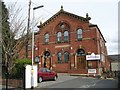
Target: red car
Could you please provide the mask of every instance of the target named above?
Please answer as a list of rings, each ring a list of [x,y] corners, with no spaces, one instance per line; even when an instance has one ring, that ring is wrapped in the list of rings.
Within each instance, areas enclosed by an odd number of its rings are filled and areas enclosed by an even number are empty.
[[[38,71],[38,81],[39,83],[43,81],[44,80],[48,80],[52,79],[56,81],[56,80],[58,77],[57,73],[46,68],[40,68]]]

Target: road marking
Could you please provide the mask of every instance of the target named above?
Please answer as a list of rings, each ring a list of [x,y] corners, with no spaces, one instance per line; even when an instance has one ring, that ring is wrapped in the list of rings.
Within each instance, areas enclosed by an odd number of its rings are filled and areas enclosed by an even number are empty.
[[[94,85],[84,85],[79,88],[88,88],[92,87],[96,85],[96,83],[92,84]]]

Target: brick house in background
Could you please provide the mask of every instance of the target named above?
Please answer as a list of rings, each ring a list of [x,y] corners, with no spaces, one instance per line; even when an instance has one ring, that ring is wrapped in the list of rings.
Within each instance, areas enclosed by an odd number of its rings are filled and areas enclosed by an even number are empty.
[[[92,24],[88,21],[91,19],[86,13],[86,17],[82,17],[68,12],[64,11],[62,6],[61,5],[61,10],[58,12],[45,22],[40,24],[38,27],[39,28],[39,32],[35,34],[35,51],[34,57],[39,57],[40,62],[39,63],[35,63],[40,67],[46,67],[54,70],[57,72],[71,73],[82,74],[88,74],[88,70],[95,70],[95,74],[98,75],[100,75],[105,71],[110,69],[109,64],[109,62],[107,58],[107,49],[105,45],[106,42],[100,30],[97,25]],[[91,59],[87,60],[87,55],[92,57]],[[30,58],[31,58],[31,54],[29,53]],[[99,56],[98,57],[98,58],[95,57]],[[93,61],[92,59],[93,57]]]
[[[120,54],[115,54],[117,55],[109,55],[109,58],[108,58],[111,63],[110,62],[111,66],[111,70],[112,72],[116,71],[119,72],[120,70]]]

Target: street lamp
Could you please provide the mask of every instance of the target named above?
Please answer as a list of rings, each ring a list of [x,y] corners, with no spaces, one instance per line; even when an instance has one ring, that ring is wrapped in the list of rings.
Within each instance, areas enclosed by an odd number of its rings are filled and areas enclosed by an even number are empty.
[[[31,78],[31,87],[33,90],[34,79],[33,75],[34,71],[33,68],[34,56],[34,29],[33,27],[32,34],[32,64],[31,75],[32,73]],[[33,25],[34,23],[34,10],[44,7],[42,4],[41,6],[35,7],[33,9]]]

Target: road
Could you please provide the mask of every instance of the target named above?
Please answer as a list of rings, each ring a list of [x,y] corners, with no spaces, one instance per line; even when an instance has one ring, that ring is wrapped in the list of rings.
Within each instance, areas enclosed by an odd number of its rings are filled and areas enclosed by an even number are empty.
[[[60,75],[58,79],[56,80],[58,81],[45,81],[41,83],[39,83],[37,88],[117,88],[117,80],[111,79],[103,79],[91,78],[85,77],[75,76],[61,75]]]
[[[33,89],[32,90],[53,90],[57,88],[57,90],[59,89],[59,90],[63,89],[67,90],[65,89],[72,90],[81,90],[81,88],[88,89],[92,88],[92,89],[93,90],[93,88],[102,88],[102,89],[107,88],[112,88],[114,90],[116,89],[117,90],[118,81],[114,79],[100,79],[87,77],[75,76],[63,75],[59,75],[58,79],[55,81],[50,80],[48,81],[43,81],[42,83],[38,83],[38,87],[37,87]],[[12,90],[24,90],[22,89],[9,89]],[[31,90],[32,89],[25,89],[27,90]],[[1,89],[4,90],[6,89]]]

